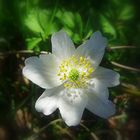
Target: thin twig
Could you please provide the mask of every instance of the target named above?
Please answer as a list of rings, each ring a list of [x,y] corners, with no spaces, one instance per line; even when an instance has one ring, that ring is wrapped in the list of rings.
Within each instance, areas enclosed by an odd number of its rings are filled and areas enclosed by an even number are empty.
[[[113,135],[115,139],[118,140],[122,140],[122,138],[120,132],[114,129],[112,131],[108,130],[101,130],[96,132],[98,135],[105,134],[107,133],[112,135],[112,137]],[[115,137],[114,135],[115,133]]]
[[[57,119],[53,121],[52,121],[48,124],[41,128],[40,128],[38,132],[27,138],[27,140],[36,140],[38,138],[39,134],[43,132],[45,129],[51,125],[52,125],[58,122],[62,121],[62,119]]]
[[[122,140],[122,137],[120,132],[114,129],[114,133],[116,134],[116,140]]]
[[[56,128],[58,128],[61,132],[63,134],[67,134],[72,140],[76,140],[76,137],[75,139],[74,135],[71,134],[67,129],[68,128],[63,128],[59,125],[57,125]]]
[[[125,83],[121,83],[121,85],[122,87],[125,92],[133,95],[140,96],[140,88],[137,87],[131,84]]]
[[[10,51],[4,52],[0,52],[0,56],[11,54],[29,54],[36,53],[32,50],[20,50],[18,51]],[[113,46],[115,47],[111,47],[105,48],[110,51],[110,50],[119,49],[127,49],[128,48],[133,49],[137,48],[137,49],[140,47],[132,46]],[[42,51],[39,53],[46,53],[48,52]]]
[[[31,54],[35,52],[31,50],[20,50],[18,51],[10,51],[4,52],[0,52],[0,56],[14,54]]]
[[[18,51],[10,51],[4,52],[0,52],[0,56],[8,55],[13,54],[34,54],[36,52],[32,50],[20,50]],[[48,52],[42,51],[38,53],[42,54],[48,54]]]
[[[122,114],[111,117],[114,119],[123,119],[127,117],[126,113],[124,111]]]
[[[113,61],[111,61],[111,64],[118,67],[128,70],[139,72],[140,72],[140,69],[138,68],[136,68],[124,65]]]
[[[94,140],[99,140],[99,139],[96,135],[96,134],[90,131],[89,128],[88,128],[84,125],[81,123],[80,122],[80,126],[82,126],[86,131],[90,133],[90,134]]]
[[[108,50],[121,49],[135,49],[139,47],[133,46],[115,46],[113,47],[107,48]]]

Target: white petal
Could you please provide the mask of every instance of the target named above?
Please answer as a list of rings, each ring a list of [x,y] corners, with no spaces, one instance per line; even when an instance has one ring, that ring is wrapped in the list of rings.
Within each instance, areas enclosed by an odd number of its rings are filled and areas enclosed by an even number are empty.
[[[83,44],[77,48],[76,53],[76,55],[83,56],[89,58],[92,63],[95,69],[97,65],[98,66],[101,61],[104,54],[105,48],[107,44],[107,42],[106,38],[102,36],[101,32],[98,31],[96,32],[92,35],[90,39]]]
[[[79,124],[84,110],[87,103],[87,97],[86,95],[82,93],[83,92],[77,89],[73,89],[71,90],[65,90],[63,96],[60,98],[59,103],[59,108],[61,115],[65,122],[68,126],[74,126]]]
[[[102,100],[101,98],[100,98],[95,94],[89,92],[88,95],[89,99],[88,97],[88,102],[86,108],[93,113],[103,118],[107,118],[111,116],[115,113],[115,106],[112,102],[107,99]]]
[[[52,89],[45,90],[45,92],[40,96],[36,102],[35,107],[38,112],[42,112],[46,115],[50,115],[52,113],[57,109],[57,105],[59,97],[59,94],[62,89],[63,89],[62,86],[58,86],[60,87],[56,87]]]
[[[68,36],[66,33],[61,30],[61,31],[58,32],[52,35],[51,41],[52,43],[52,53],[60,58],[67,58],[74,54],[75,49],[74,45],[72,41]]]
[[[96,94],[96,96],[98,96],[101,100],[105,100],[109,98],[109,93],[108,89],[105,84],[98,80],[94,78],[90,80],[89,83],[88,91],[86,92],[90,92],[92,94]]]
[[[26,59],[25,62],[25,67],[23,69],[23,73],[25,77],[26,77],[33,82],[43,88],[50,88],[55,87],[61,84],[61,82],[58,77],[57,75],[58,67],[58,63],[55,56],[51,54],[46,54],[48,55],[40,55],[40,57],[31,57]]]
[[[112,70],[106,68],[100,67],[99,66],[93,74],[93,78],[94,77],[103,84],[107,86],[107,87],[111,87],[116,86],[121,82],[119,81],[120,75],[118,73]]]

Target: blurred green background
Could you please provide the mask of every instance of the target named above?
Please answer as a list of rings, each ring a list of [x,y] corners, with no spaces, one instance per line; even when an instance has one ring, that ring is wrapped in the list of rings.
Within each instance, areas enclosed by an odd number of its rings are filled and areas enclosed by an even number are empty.
[[[140,4],[139,0],[68,0],[70,1],[62,0],[0,0],[0,140],[80,140],[139,140],[140,122],[140,66],[139,62],[140,58]],[[36,100],[41,94],[43,90],[26,79],[22,75],[22,70],[25,58],[33,55],[37,55],[43,51],[51,52],[51,35],[62,29],[71,37],[74,42],[76,47],[78,46],[90,37],[93,32],[100,30],[108,40],[108,46],[104,57],[102,61],[101,65],[115,70],[121,74],[121,84],[117,87],[109,89],[110,91],[110,98],[116,105],[117,111],[115,115],[107,120],[102,119],[92,114],[86,110],[84,114],[80,125],[75,127],[68,128],[62,121],[58,111],[47,117],[36,112],[34,105]]]

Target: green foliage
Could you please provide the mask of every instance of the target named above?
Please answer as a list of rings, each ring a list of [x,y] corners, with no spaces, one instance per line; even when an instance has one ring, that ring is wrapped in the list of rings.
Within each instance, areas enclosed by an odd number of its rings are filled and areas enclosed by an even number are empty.
[[[62,26],[64,30],[71,36],[75,43],[76,43],[80,42],[82,38],[81,39],[83,28],[83,22],[79,13],[75,12],[65,11],[67,10],[62,10],[60,11],[56,14],[58,19],[61,24],[61,28]]]
[[[26,40],[28,48],[28,49],[33,50],[34,48],[35,47],[36,47],[38,43],[42,40],[41,37],[36,38],[38,37],[34,38],[36,37],[32,38],[27,38]]]
[[[90,139],[92,135],[91,131],[100,134],[103,129],[108,129],[110,124],[109,121],[102,120],[86,112],[86,116],[83,121],[90,131],[87,128],[80,127],[72,128],[67,128],[65,124],[60,121],[55,123],[51,120],[58,118],[58,113],[54,114],[46,119],[46,117],[40,117],[41,115],[35,111],[34,106],[35,102],[42,90],[36,86],[31,85],[30,82],[23,78],[22,75],[23,62],[25,58],[35,54],[29,53],[34,51],[36,55],[43,51],[51,52],[51,35],[61,29],[68,33],[74,42],[76,47],[78,46],[90,37],[93,32],[99,30],[108,38],[108,47],[121,46],[138,46],[137,49],[121,49],[107,50],[103,59],[102,65],[113,68],[121,74],[121,86],[111,90],[112,95],[111,98],[117,105],[117,115],[123,112],[127,115],[126,108],[126,101],[133,96],[133,98],[140,96],[139,83],[140,79],[138,73],[135,71],[111,65],[112,61],[128,66],[135,67],[139,67],[140,53],[139,49],[140,43],[140,10],[139,6],[140,4],[138,0],[134,1],[130,0],[88,0],[89,1],[81,0],[70,0],[72,1],[61,0],[0,0],[0,120],[7,124],[7,122],[16,123],[16,127],[21,129],[17,132],[19,139],[27,139],[30,135],[34,134],[38,136],[38,139],[45,139],[42,137],[47,137],[47,139],[77,139],[79,140]],[[125,126],[117,120],[116,126],[112,130],[114,131],[116,127],[121,125],[124,131]],[[126,93],[132,96],[128,97],[122,97],[120,100],[116,97],[126,95]],[[110,130],[106,134],[111,140],[109,133],[114,133]],[[121,121],[124,119],[124,125],[126,122],[126,115]],[[123,87],[123,84],[127,85],[127,87]],[[20,115],[16,112],[20,111]],[[48,126],[44,128],[47,123]],[[25,129],[24,133],[21,132]]]
[[[112,37],[112,39],[116,39],[117,35],[116,30],[114,26],[109,19],[109,18],[106,17],[102,15],[100,16],[100,20],[102,28],[102,31],[103,29],[104,33],[107,33],[111,35]]]
[[[131,5],[127,4],[123,7],[121,7],[121,8],[118,19],[124,21],[131,20],[134,16],[134,7]]]
[[[34,36],[30,38],[27,38],[27,48],[30,49],[34,49],[35,47],[39,47],[38,45],[40,42],[45,40],[48,39],[48,36],[57,31],[63,29],[64,30],[71,36],[75,43],[79,43],[82,39],[83,27],[83,23],[80,14],[76,12],[75,13],[68,11],[67,11],[64,9],[56,9],[54,10],[50,9],[46,10],[38,9],[33,9],[26,17],[25,15],[24,24],[26,26],[33,32]]]

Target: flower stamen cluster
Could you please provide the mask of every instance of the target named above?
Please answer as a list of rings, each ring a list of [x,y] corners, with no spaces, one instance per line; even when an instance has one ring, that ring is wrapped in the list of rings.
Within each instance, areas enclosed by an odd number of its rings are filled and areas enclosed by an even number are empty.
[[[93,68],[90,61],[86,58],[81,56],[82,57],[80,57],[73,56],[65,60],[63,60],[59,67],[59,70],[58,75],[60,80],[65,82],[64,85],[64,87],[69,88],[82,88],[87,86],[87,82],[90,77],[91,73],[93,72]]]

